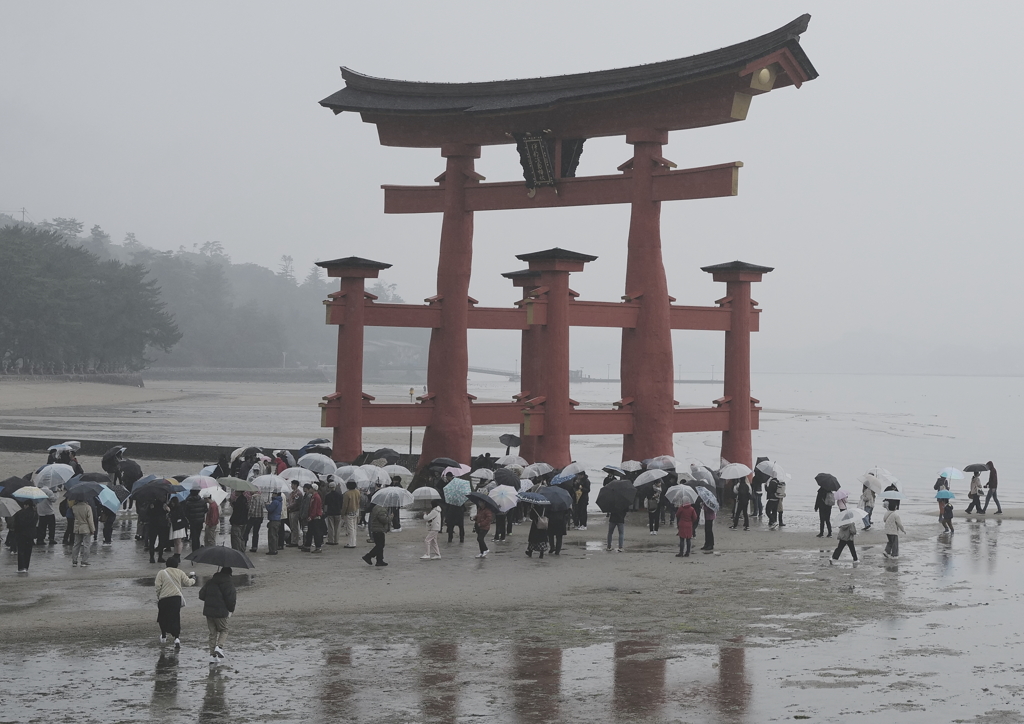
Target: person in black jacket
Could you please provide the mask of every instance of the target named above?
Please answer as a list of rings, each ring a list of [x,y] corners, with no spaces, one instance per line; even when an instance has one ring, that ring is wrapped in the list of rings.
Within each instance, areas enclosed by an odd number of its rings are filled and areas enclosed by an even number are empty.
[[[814,509],[819,515],[820,530],[816,537],[832,537],[832,530],[831,519],[832,505],[828,504],[829,494],[832,491],[828,491],[823,487],[819,486],[818,492],[815,501]],[[828,534],[825,536],[825,529],[827,525],[828,530]]]
[[[210,636],[210,664],[219,664],[226,658],[222,647],[228,638],[228,620],[234,611],[236,604],[236,592],[232,579],[232,568],[224,567],[210,578],[199,591],[198,598],[204,602],[203,614],[207,619]]]
[[[147,549],[150,555],[150,563],[164,562],[163,554],[168,545],[170,532],[169,506],[157,500],[153,500],[146,511],[147,515]],[[155,561],[154,554],[159,554]]]
[[[591,482],[585,472],[581,474],[577,477],[579,488],[579,495],[575,503],[575,507],[577,530],[587,530],[587,520],[588,522],[587,508],[589,504],[589,498],[591,487]]]
[[[184,512],[189,525],[191,546],[192,551],[195,551],[202,547],[202,533],[208,507],[208,502],[200,496],[198,489],[192,489],[183,504]]]
[[[768,461],[768,457],[758,457],[756,462],[753,477],[751,484],[752,495],[751,504],[751,514],[758,518],[762,518],[764,513],[764,508],[762,498],[763,491],[771,476],[761,470],[757,469],[756,465]]]
[[[19,502],[20,508],[12,518],[12,533],[17,546],[18,566],[18,573],[28,573],[31,556],[38,522],[38,518],[33,501],[23,500]]]

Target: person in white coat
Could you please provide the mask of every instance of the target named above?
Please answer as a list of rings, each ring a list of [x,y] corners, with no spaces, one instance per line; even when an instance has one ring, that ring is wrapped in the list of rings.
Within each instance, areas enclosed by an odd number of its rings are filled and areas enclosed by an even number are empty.
[[[896,509],[889,510],[890,505],[888,501],[883,501],[883,506],[886,510],[883,520],[884,520],[885,531],[888,541],[882,555],[887,558],[899,558],[899,533],[907,533],[902,524],[901,517]]]
[[[420,558],[424,560],[441,559],[437,538],[441,528],[442,518],[440,504],[440,500],[433,500],[431,509],[424,517],[427,527],[427,534],[425,538],[426,551],[425,555]]]

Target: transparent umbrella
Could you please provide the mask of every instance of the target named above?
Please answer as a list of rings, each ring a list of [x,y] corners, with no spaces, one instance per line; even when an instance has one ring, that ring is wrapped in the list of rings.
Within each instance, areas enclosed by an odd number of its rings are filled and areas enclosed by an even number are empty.
[[[415,500],[412,494],[403,488],[396,486],[391,486],[383,488],[373,495],[370,502],[386,507],[403,507],[412,504]]]
[[[180,485],[187,490],[211,488],[219,486],[217,480],[211,477],[200,475],[194,475],[188,477],[181,481]]]
[[[314,483],[318,482],[319,478],[312,470],[300,467],[293,467],[283,470],[279,476],[289,481],[296,481],[302,484],[307,482]]]
[[[317,453],[309,453],[298,459],[298,466],[305,468],[322,475],[335,473],[337,467],[331,459],[325,455]]]
[[[547,463],[541,462],[540,462],[525,466],[523,476],[526,477],[537,477],[552,472],[555,468]]]
[[[391,477],[385,472],[384,468],[369,464],[358,466],[366,475],[371,485],[376,484],[383,487],[389,486],[393,483]]]
[[[651,483],[668,476],[668,472],[663,469],[650,469],[652,470],[647,470],[640,474],[633,483],[635,487],[639,487]]]
[[[414,477],[414,473],[404,466],[395,464],[384,466],[383,471],[390,477],[399,477],[404,485],[408,485]]]
[[[291,491],[291,487],[290,482],[283,477],[273,474],[266,474],[254,478],[251,482],[262,492],[268,494],[275,492],[287,493]]]
[[[939,476],[948,479],[964,479],[964,473],[958,469],[951,467],[946,467],[939,472]]]
[[[681,468],[685,469],[687,466],[671,456],[666,455],[656,457],[647,462],[647,469],[670,469],[677,470]]]
[[[778,462],[769,460],[767,461],[763,461],[757,464],[756,469],[774,478],[781,480],[788,480],[790,476]]]
[[[725,480],[733,480],[743,478],[751,474],[752,470],[748,466],[738,463],[730,463],[721,468],[718,475]]]
[[[529,465],[528,461],[524,458],[520,456],[510,454],[497,458],[496,463],[499,465],[518,465],[524,468]]]
[[[666,497],[672,504],[677,506],[687,504],[691,505],[697,501],[698,497],[698,492],[692,487],[685,485],[674,485],[665,492]]]
[[[36,486],[52,488],[59,487],[75,476],[75,471],[71,466],[58,463],[54,463],[46,466],[40,469],[33,477],[33,481]]]
[[[498,485],[489,491],[488,495],[493,499],[498,506],[499,510],[503,513],[515,507],[518,502],[518,492],[513,487],[506,485]]]
[[[641,462],[633,460],[629,460],[625,461],[622,461],[619,467],[623,470],[627,472],[633,472],[641,470],[643,466]]]

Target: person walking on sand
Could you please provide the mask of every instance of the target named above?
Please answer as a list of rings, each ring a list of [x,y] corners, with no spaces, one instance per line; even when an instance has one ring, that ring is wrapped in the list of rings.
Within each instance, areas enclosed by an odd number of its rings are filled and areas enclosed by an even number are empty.
[[[534,552],[539,552],[539,558],[543,560],[544,554],[548,547],[548,519],[537,510],[536,506],[530,506],[529,516],[531,520],[531,527],[528,537],[528,546],[526,552],[527,557],[532,557]],[[622,512],[623,518],[626,513]]]
[[[37,532],[38,515],[33,501],[25,500],[18,501],[19,509],[11,518],[11,529],[8,536],[16,544],[18,569],[18,574],[28,574],[34,541]]]
[[[742,513],[744,520],[744,530],[749,530],[749,505],[752,494],[751,486],[745,477],[738,480],[734,489],[736,500],[731,529],[738,528],[739,518]]]
[[[383,558],[386,541],[385,537],[390,527],[391,516],[387,508],[377,504],[372,504],[369,519],[370,534],[375,545],[362,559],[369,565],[373,565],[372,559],[376,557],[376,567],[383,567],[388,565]]]
[[[424,560],[441,559],[437,538],[441,528],[441,509],[439,500],[431,500],[431,510],[425,514],[424,518],[427,528],[427,533],[425,539],[426,553],[420,558]]]
[[[827,490],[823,487],[819,486],[814,506],[814,510],[819,513],[819,534],[815,537],[832,537],[832,533],[831,514],[835,499],[832,491]],[[827,536],[825,536],[826,525],[828,530]]]
[[[189,537],[191,544],[191,550],[194,552],[203,546],[202,534],[210,501],[200,497],[200,489],[192,489],[184,502],[184,510],[189,526]]]
[[[455,530],[457,527],[459,534],[459,543],[463,543],[465,538],[464,519],[464,509],[462,505],[447,504],[446,520],[448,540],[450,544],[453,540]]]
[[[853,560],[853,567],[857,567],[859,563],[858,557],[854,543],[854,538],[857,533],[856,521],[840,526],[837,532],[837,536],[838,544],[829,561],[831,566],[838,559],[844,547],[849,547]]]
[[[997,494],[998,479],[996,470],[992,461],[988,461],[986,465],[989,471],[989,476],[988,481],[984,487],[988,489],[986,496],[984,508],[981,513],[986,513],[990,501],[994,501],[997,507],[996,514],[1002,514],[1001,506]]]
[[[899,533],[907,533],[903,526],[901,518],[897,510],[890,508],[890,501],[883,501],[883,506],[886,511],[883,518],[887,539],[887,543],[882,556],[895,559],[899,557]]]
[[[353,549],[357,547],[357,519],[361,505],[361,495],[355,482],[351,480],[346,483],[346,491],[343,496],[342,515],[345,527],[346,539],[345,548]]]
[[[871,516],[875,505],[876,497],[874,491],[867,485],[864,484],[860,500],[862,509],[868,514],[863,519],[863,530],[869,530],[872,526]]]
[[[949,482],[946,477],[940,476],[933,485],[933,488],[936,492],[944,490],[949,491]],[[939,514],[938,518],[941,523],[945,506],[945,498],[936,498],[938,504]]]
[[[273,490],[271,496],[271,501],[265,505],[267,513],[267,530],[268,548],[267,555],[277,555],[280,547],[283,506],[282,494],[280,490]]]
[[[474,519],[475,527],[480,553],[475,557],[480,558],[484,558],[488,555],[489,550],[486,544],[486,538],[491,525],[494,520],[494,513],[487,505],[479,505]]]
[[[693,506],[689,504],[679,505],[676,512],[677,528],[679,540],[679,552],[675,557],[689,557],[691,549],[691,541],[693,537],[693,527],[698,517],[697,513]]]
[[[965,512],[969,514],[974,510],[978,513],[982,513],[982,505],[980,499],[982,491],[982,485],[980,479],[980,471],[975,471],[972,476],[970,483],[970,487],[968,497],[972,500]]]
[[[72,566],[89,566],[88,551],[91,537],[96,531],[93,515],[93,509],[89,504],[83,501],[76,501],[71,509],[74,522],[74,543],[72,553]]]
[[[158,612],[157,622],[160,628],[160,636],[159,640],[161,644],[167,643],[168,635],[173,638],[173,643],[176,648],[181,646],[180,637],[181,628],[180,617],[180,609],[184,607],[183,588],[195,585],[196,579],[194,573],[185,574],[178,567],[180,560],[179,555],[171,555],[167,559],[165,568],[159,571],[155,578]]]
[[[220,512],[219,505],[213,500],[209,498],[205,520],[204,545],[208,547],[216,545],[216,537],[220,519]]]
[[[183,506],[177,498],[171,497],[168,502],[168,517],[170,521],[171,531],[170,537],[173,548],[173,554],[180,556],[182,552],[185,537],[187,533],[189,522]]]
[[[707,554],[713,553],[715,541],[713,529],[716,518],[716,511],[705,503],[701,502],[705,520],[704,527],[705,543],[701,550]]]
[[[199,591],[198,598],[205,602],[203,614],[207,619],[209,632],[210,664],[221,664],[226,657],[223,647],[228,637],[228,620],[232,615],[236,606],[236,592],[232,579],[232,568],[224,567],[212,576]]]
[[[150,557],[150,563],[164,562],[163,553],[169,542],[170,525],[168,516],[169,506],[157,500],[153,500],[148,508],[146,528],[147,536],[147,546]],[[154,561],[154,553],[159,557]]]
[[[944,499],[940,502],[944,503],[943,513],[940,519],[943,526],[944,530],[950,534],[954,533],[953,518],[953,507],[951,501],[948,499]]]

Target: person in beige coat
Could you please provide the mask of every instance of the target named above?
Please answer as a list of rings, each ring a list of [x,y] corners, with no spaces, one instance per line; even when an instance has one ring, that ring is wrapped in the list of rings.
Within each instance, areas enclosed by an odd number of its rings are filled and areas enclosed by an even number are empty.
[[[72,553],[72,566],[88,566],[88,550],[92,537],[96,530],[93,518],[93,509],[89,504],[83,501],[78,501],[72,506],[74,538]]]
[[[166,643],[168,635],[173,636],[175,648],[180,647],[180,611],[184,604],[182,588],[195,585],[195,574],[182,572],[178,567],[180,560],[176,554],[169,557],[166,562],[166,568],[159,571],[155,579],[155,585],[157,597],[158,613],[157,622],[160,628],[160,644]]]

